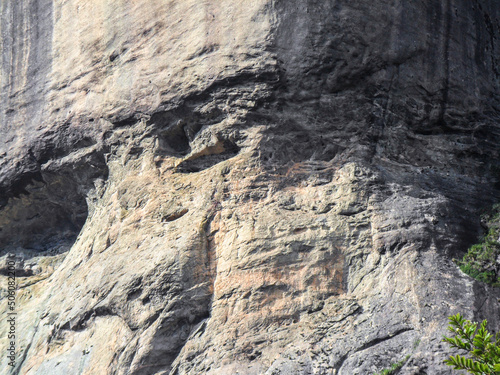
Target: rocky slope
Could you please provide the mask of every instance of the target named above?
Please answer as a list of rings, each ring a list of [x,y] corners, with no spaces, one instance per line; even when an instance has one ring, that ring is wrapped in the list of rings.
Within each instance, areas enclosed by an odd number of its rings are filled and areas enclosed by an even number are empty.
[[[488,318],[492,330],[500,330],[500,293],[467,277],[451,262],[481,235],[480,212],[500,199],[500,4],[495,0],[301,0],[221,0],[215,1],[167,0],[21,0],[0,2],[1,51],[0,88],[0,265],[1,310],[7,312],[8,254],[15,254],[18,289],[16,297],[16,362],[9,367],[6,317],[0,323],[1,374],[99,374],[268,374],[373,374],[405,358],[400,374],[452,374],[441,362],[450,353],[441,340],[449,315],[460,312],[476,320]]]

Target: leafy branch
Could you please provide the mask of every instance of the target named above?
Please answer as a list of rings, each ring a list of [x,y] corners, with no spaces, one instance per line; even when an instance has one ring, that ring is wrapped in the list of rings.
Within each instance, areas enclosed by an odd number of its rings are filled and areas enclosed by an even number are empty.
[[[481,323],[478,330],[478,323],[465,320],[461,314],[457,314],[449,318],[449,325],[448,330],[455,336],[449,337],[443,337],[443,341],[447,342],[453,348],[465,350],[468,354],[469,358],[460,355],[452,356],[443,362],[457,370],[467,370],[470,374],[479,375],[500,375],[500,334],[497,333],[495,337],[486,329],[487,321],[485,320]]]

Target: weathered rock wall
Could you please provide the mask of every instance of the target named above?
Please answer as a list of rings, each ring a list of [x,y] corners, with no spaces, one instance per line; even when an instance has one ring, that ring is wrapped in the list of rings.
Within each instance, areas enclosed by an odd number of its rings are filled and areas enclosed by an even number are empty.
[[[312,1],[195,1],[1,0],[0,5],[1,48],[0,161],[0,257],[12,252],[18,256],[17,333],[18,358],[13,369],[2,356],[2,374],[372,374],[410,355],[400,374],[451,374],[442,362],[449,352],[441,340],[449,315],[460,311],[470,318],[488,319],[493,329],[500,329],[499,293],[463,275],[450,259],[463,253],[481,232],[479,212],[499,199],[500,87],[500,5],[496,0],[388,1],[344,0]],[[5,354],[9,342],[0,340],[0,351]],[[1,276],[3,297],[8,279]],[[5,334],[9,326],[2,320],[0,330]]]

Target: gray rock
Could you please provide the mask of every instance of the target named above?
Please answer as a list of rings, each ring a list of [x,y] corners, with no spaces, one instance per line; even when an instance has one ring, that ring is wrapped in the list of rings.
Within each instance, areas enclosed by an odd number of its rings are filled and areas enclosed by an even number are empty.
[[[131,2],[22,0],[0,3],[1,50],[0,85],[0,258],[11,252],[25,263],[17,267],[16,322],[16,365],[9,367],[7,356],[1,356],[1,374],[218,374],[374,374],[402,360],[401,374],[452,374],[442,361],[452,352],[441,340],[449,315],[459,312],[474,320],[488,319],[490,330],[500,330],[499,290],[487,287],[463,274],[453,262],[482,234],[480,212],[499,200],[500,86],[500,4],[494,0],[400,1],[333,0],[319,1],[226,0],[217,2],[144,0]],[[7,312],[7,277],[0,266],[0,309]],[[5,354],[10,344],[2,334],[0,349]],[[8,332],[7,321],[0,321],[0,332]]]

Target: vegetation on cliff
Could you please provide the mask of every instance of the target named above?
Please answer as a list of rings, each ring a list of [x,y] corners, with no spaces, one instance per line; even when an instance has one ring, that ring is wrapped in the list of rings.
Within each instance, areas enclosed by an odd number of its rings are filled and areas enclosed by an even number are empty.
[[[500,374],[500,334],[498,333],[494,336],[486,329],[487,321],[483,321],[477,330],[478,323],[465,320],[461,314],[457,314],[448,318],[450,319],[448,330],[453,333],[453,337],[444,337],[443,340],[449,343],[451,347],[467,351],[467,357],[459,355],[449,357],[445,363],[457,370],[467,370],[470,374],[479,375],[487,374],[492,375]]]
[[[483,236],[481,242],[470,247],[467,253],[462,260],[455,261],[463,272],[480,281],[500,288],[500,203],[493,207],[492,211],[482,217],[484,223],[487,229],[486,235]]]

